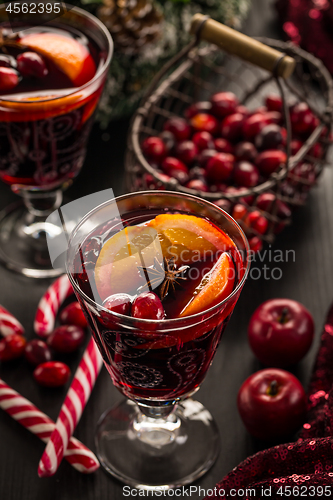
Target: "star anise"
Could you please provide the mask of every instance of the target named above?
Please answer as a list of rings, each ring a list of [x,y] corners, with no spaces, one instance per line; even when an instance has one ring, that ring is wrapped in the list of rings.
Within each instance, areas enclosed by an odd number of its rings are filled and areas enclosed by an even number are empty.
[[[160,285],[159,294],[162,301],[168,293],[171,285],[171,287],[174,294],[176,289],[175,286],[180,282],[177,280],[185,280],[188,278],[182,275],[190,266],[184,265],[178,268],[176,267],[175,258],[173,257],[169,259],[165,258],[163,260],[164,266],[154,257],[154,267],[144,267],[138,266],[138,268],[144,275],[147,281],[148,288],[152,290]]]

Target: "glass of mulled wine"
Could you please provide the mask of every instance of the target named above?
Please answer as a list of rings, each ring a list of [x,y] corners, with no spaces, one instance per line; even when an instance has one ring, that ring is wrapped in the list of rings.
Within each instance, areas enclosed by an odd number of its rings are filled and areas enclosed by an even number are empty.
[[[83,10],[62,4],[63,13],[51,21],[36,25],[36,15],[22,15],[22,20],[9,23],[5,5],[0,6],[0,180],[9,185],[14,192],[22,197],[23,203],[4,209],[0,215],[0,260],[10,268],[24,275],[42,278],[59,275],[64,269],[53,269],[48,254],[46,239],[58,235],[60,229],[45,221],[47,216],[61,205],[62,191],[68,187],[79,173],[85,158],[87,142],[96,108],[102,92],[112,55],[113,45],[109,32],[99,20]],[[42,23],[43,19],[39,14],[37,22]]]
[[[210,413],[198,402],[190,398],[199,388],[212,362],[222,335],[244,284],[249,268],[249,248],[245,235],[235,221],[221,209],[206,201],[192,196],[172,192],[151,191],[124,195],[101,204],[84,217],[71,234],[67,255],[67,272],[114,385],[127,399],[102,415],[97,428],[96,440],[97,454],[105,470],[130,486],[148,489],[171,488],[193,482],[213,465],[219,450],[219,439],[217,427]]]

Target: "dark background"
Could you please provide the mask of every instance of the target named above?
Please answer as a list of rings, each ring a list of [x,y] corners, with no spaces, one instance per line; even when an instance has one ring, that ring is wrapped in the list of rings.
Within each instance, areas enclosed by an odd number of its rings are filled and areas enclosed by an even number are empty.
[[[328,166],[310,195],[307,205],[294,213],[293,225],[283,231],[271,250],[281,249],[284,255],[287,250],[294,250],[295,259],[280,263],[269,262],[268,254],[263,263],[257,262],[252,266],[260,269],[265,263],[270,269],[280,266],[284,275],[280,280],[257,278],[258,272],[248,280],[220,346],[213,364],[196,398],[202,402],[214,415],[221,434],[221,452],[215,466],[196,484],[207,490],[244,459],[265,446],[251,438],[244,428],[237,411],[236,400],[238,390],[243,381],[262,366],[255,359],[248,346],[246,334],[248,321],[255,308],[263,301],[275,297],[288,297],[302,302],[313,314],[316,326],[316,338],[310,352],[294,371],[306,387],[309,380],[326,312],[333,298],[333,170]],[[122,485],[99,469],[94,475],[86,476],[77,472],[64,460],[54,478],[38,479],[37,467],[45,445],[14,421],[4,412],[0,410],[0,500],[71,500],[122,499]],[[88,156],[81,174],[66,194],[66,198],[74,199],[99,190],[111,187],[117,195],[124,193],[123,178],[123,158],[125,150],[128,120],[113,123],[104,132],[96,125],[91,136]],[[27,279],[0,267],[0,303],[11,311],[25,325],[27,338],[34,338],[33,322],[37,304],[50,282]],[[23,360],[0,366],[0,377],[55,420],[68,388],[46,390],[37,386],[32,378],[32,371]],[[107,372],[103,369],[74,435],[94,450],[93,437],[96,423],[100,414],[122,398],[121,394],[114,388]],[[279,32],[272,0],[253,0],[253,8],[244,29],[251,35],[266,35],[278,38]],[[17,199],[7,186],[0,184],[0,209]],[[80,358],[81,352],[68,360],[74,373]]]

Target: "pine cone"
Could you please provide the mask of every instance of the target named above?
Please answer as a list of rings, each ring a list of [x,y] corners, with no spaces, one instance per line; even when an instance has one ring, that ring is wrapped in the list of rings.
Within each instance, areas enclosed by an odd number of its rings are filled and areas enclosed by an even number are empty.
[[[154,41],[160,36],[163,17],[162,15],[153,4],[151,0],[103,0],[103,6],[100,7],[97,14],[100,19],[108,28],[113,38],[117,50],[123,53],[130,55],[138,53],[142,47]]]

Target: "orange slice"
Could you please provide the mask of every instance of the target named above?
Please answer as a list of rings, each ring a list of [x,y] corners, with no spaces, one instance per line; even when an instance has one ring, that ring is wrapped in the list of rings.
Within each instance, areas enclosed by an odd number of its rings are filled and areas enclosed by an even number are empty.
[[[61,71],[62,71],[68,76],[75,86],[80,86],[88,82],[95,75],[96,69],[94,61],[86,47],[82,45],[74,39],[57,33],[37,33],[23,36],[20,40],[21,45],[37,52],[53,61]]]
[[[147,281],[145,277],[144,273],[140,272],[140,267],[148,268],[154,265],[154,259],[157,259],[161,264],[163,260],[162,252],[157,234],[153,228],[145,226],[131,226],[125,228],[121,231],[110,238],[104,245],[97,260],[95,268],[95,281],[98,293],[103,301],[112,294],[121,293],[135,293],[139,287],[143,287],[141,291],[148,291]],[[155,283],[154,287],[158,286],[163,280],[162,276],[160,282]],[[151,278],[148,269],[148,278]]]
[[[206,310],[219,303],[230,295],[233,291],[235,279],[235,269],[231,258],[228,253],[223,253],[210,271],[202,278],[201,282],[197,288],[194,297],[192,301],[188,303],[180,314],[180,317],[192,315]]]

